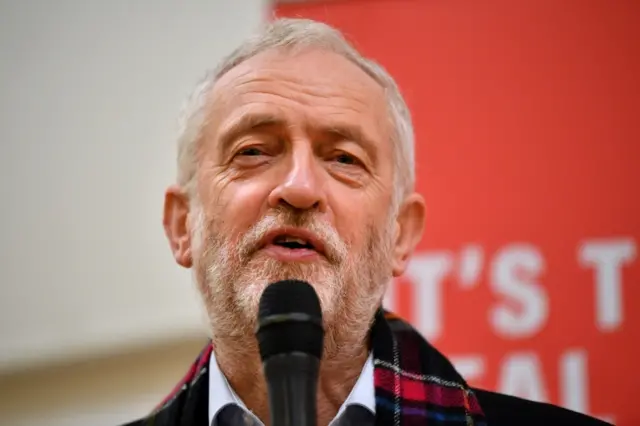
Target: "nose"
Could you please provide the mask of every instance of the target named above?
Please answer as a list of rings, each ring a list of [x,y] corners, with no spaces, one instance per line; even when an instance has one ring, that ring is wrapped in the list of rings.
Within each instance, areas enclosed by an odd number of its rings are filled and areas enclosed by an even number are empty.
[[[314,155],[310,149],[301,148],[296,150],[291,154],[290,161],[287,162],[287,170],[283,180],[270,192],[268,202],[271,207],[276,207],[282,204],[286,204],[295,209],[300,210],[306,210],[315,209],[320,211],[324,211],[326,207],[326,199],[322,182],[321,171],[315,163]]]

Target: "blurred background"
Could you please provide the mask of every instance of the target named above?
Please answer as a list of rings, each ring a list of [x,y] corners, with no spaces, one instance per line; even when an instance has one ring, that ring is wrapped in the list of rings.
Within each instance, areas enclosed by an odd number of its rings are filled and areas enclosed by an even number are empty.
[[[636,1],[577,0],[469,1],[396,0],[270,1],[262,0],[0,1],[0,192],[3,207],[0,218],[0,422],[4,425],[116,425],[146,414],[173,388],[206,340],[205,317],[189,272],[175,265],[161,227],[163,190],[174,181],[176,120],[182,101],[205,71],[273,16],[311,17],[337,26],[362,52],[380,62],[395,76],[412,110],[417,134],[418,190],[424,194],[430,207],[425,237],[407,273],[390,288],[385,304],[409,320],[451,359],[471,384],[537,400],[547,401],[625,425],[640,424],[640,416],[634,408],[640,351],[640,78],[640,3]]]

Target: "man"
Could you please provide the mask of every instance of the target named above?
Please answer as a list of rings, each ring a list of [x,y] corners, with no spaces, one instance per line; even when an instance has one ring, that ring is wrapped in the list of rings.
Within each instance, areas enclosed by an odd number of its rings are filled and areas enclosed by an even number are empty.
[[[267,285],[282,279],[299,279],[311,283],[320,298],[326,334],[318,384],[318,425],[455,425],[594,424],[605,424],[570,411],[470,388],[451,363],[406,323],[381,309],[382,298],[392,278],[401,275],[421,237],[425,216],[425,201],[414,189],[414,143],[410,114],[393,80],[381,67],[361,57],[333,28],[312,21],[283,19],[271,23],[262,33],[239,47],[198,87],[187,106],[179,144],[177,184],[166,190],[163,224],[177,263],[193,270],[210,319],[211,342],[198,357],[187,376],[155,411],[133,425],[175,426],[182,425],[268,425],[269,416],[266,386],[254,333],[260,296]]]

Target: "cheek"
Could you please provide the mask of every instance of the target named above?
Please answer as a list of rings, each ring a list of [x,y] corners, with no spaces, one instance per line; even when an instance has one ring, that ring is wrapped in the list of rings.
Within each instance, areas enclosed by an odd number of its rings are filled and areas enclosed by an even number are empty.
[[[382,249],[380,238],[388,238],[385,234],[384,230],[389,229],[389,222],[390,202],[383,203],[370,203],[371,200],[359,199],[357,203],[352,195],[350,202],[344,202],[334,211],[336,228],[343,241],[352,248],[354,253],[363,253],[374,248]],[[372,244],[378,247],[371,247]]]
[[[343,198],[334,197],[332,209],[334,223],[337,231],[343,241],[355,248],[361,247],[366,241],[368,232],[373,220],[371,207],[363,196],[355,196],[352,192]]]
[[[250,181],[240,183],[234,182],[227,185],[220,191],[216,208],[221,221],[226,224],[233,224],[234,228],[240,232],[245,231],[260,218],[263,212],[269,192],[268,188],[263,182],[257,181]]]

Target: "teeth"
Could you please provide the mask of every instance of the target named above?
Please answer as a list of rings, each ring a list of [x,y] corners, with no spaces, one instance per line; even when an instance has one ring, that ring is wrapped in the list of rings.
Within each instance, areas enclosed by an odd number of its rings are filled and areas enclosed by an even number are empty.
[[[277,242],[284,243],[297,243],[301,245],[306,245],[307,241],[300,238],[294,237],[285,236],[281,236],[276,239]]]

